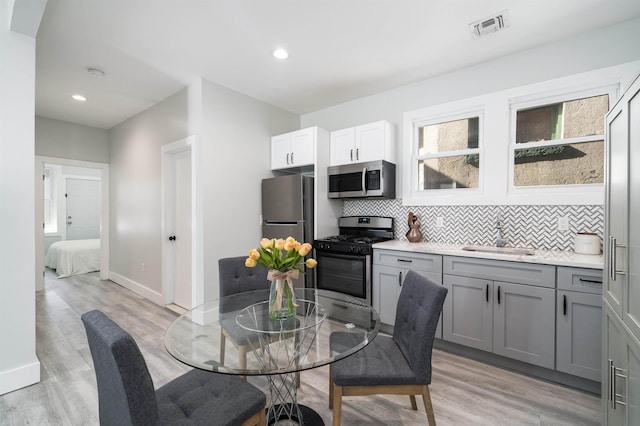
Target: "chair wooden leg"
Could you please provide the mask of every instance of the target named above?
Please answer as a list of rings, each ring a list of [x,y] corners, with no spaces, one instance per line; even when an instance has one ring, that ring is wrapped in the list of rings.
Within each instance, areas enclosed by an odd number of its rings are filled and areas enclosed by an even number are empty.
[[[221,332],[220,345],[220,364],[224,365],[225,353],[225,348],[226,338],[223,332]]]
[[[333,387],[333,426],[341,426],[341,418],[342,398],[342,394],[343,390],[342,386],[338,386],[334,384]]]
[[[412,410],[417,410],[417,404],[416,400],[415,395],[409,395],[410,397],[411,404]]]
[[[238,348],[239,354],[239,365],[241,369],[246,369],[247,365],[247,347],[245,346],[241,346]],[[244,381],[248,378],[245,376],[240,376]]]
[[[422,395],[429,426],[436,426],[435,414],[434,413],[428,385],[425,385],[423,388]]]
[[[334,385],[332,377],[332,369],[330,364],[329,369],[329,409],[333,409],[333,389]]]

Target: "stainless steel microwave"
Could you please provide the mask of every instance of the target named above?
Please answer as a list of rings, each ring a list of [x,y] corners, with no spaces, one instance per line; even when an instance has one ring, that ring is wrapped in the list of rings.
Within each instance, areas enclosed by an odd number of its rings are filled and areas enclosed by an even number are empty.
[[[391,199],[395,198],[396,178],[396,171],[395,164],[382,160],[368,162],[351,164],[328,167],[328,198],[382,198]]]

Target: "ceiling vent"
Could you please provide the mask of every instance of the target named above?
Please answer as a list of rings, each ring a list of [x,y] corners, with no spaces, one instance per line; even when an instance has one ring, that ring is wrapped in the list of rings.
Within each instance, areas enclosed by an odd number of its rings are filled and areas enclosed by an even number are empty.
[[[496,32],[505,28],[508,27],[508,20],[507,9],[497,14],[489,17],[487,17],[472,23],[469,26],[471,32],[476,39],[484,35]]]

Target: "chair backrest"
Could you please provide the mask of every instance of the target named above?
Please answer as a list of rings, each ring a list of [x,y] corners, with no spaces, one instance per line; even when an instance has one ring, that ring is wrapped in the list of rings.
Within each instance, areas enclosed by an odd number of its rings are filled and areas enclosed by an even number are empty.
[[[223,297],[239,293],[248,291],[269,289],[270,283],[267,279],[268,270],[260,266],[256,266],[252,268],[245,266],[246,256],[237,257],[223,258],[218,260],[219,272],[219,296]]]
[[[396,316],[393,337],[421,384],[429,384],[431,380],[431,363],[433,343],[439,318],[447,291],[445,287],[430,280],[413,271],[408,271],[397,304]]]
[[[96,374],[99,402],[100,425],[149,425],[158,422],[158,410],[154,385],[143,356],[133,338],[125,331],[102,312],[94,310],[81,315],[85,327]]]

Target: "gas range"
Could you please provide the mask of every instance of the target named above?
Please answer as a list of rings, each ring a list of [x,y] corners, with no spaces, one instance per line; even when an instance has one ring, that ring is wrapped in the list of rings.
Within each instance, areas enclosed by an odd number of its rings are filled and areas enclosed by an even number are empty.
[[[393,221],[394,219],[390,217],[366,216],[350,216],[339,218],[339,235],[318,239],[314,241],[314,246],[317,250],[328,251],[336,253],[348,253],[366,255],[372,255],[372,244],[393,239],[394,238]]]

